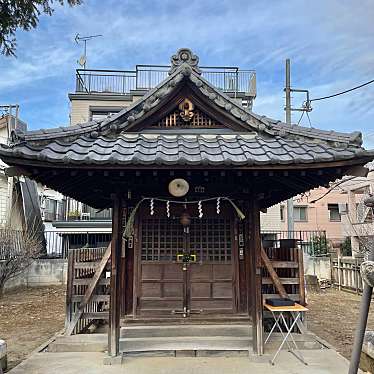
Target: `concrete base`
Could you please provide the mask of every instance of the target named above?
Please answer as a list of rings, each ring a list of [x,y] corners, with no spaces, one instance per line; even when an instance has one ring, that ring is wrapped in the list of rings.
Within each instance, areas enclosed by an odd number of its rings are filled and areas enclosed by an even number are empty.
[[[370,373],[374,373],[374,331],[366,331],[362,349],[361,357],[360,362],[360,367],[364,370]]]
[[[35,354],[10,371],[10,374],[85,374],[190,374],[198,373],[211,374],[246,374],[250,373],[263,374],[340,374],[348,372],[349,362],[333,350],[327,349],[320,350],[308,350],[301,352],[308,363],[308,367],[303,364],[287,351],[282,351],[279,355],[274,366],[269,364],[270,355],[228,358],[224,357],[165,357],[161,358],[155,357],[143,357],[126,359],[123,365],[115,366],[102,364],[106,353],[51,353],[45,352]]]
[[[123,357],[121,353],[120,355],[116,356],[110,356],[106,355],[103,360],[103,364],[106,365],[122,365],[123,361]]]
[[[7,368],[7,346],[5,341],[4,340],[0,340],[0,369],[4,370],[8,369]],[[1,370],[0,371],[1,373]]]

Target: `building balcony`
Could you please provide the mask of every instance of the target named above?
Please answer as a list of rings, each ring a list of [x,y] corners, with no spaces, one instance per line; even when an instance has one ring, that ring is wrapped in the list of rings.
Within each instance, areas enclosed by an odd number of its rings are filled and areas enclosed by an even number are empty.
[[[158,65],[137,65],[135,71],[103,70],[81,69],[76,69],[76,93],[97,94],[120,94],[124,95],[147,91],[153,88],[168,77],[170,66]],[[236,67],[201,67],[202,77],[204,78],[216,87],[232,97],[255,99],[256,95],[256,73],[252,70],[241,70]]]

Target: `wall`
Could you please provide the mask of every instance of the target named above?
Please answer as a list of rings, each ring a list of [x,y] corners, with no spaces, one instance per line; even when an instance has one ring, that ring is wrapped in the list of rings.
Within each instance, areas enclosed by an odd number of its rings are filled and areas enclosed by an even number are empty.
[[[321,187],[308,192],[305,196],[298,196],[294,198],[294,206],[307,206],[307,222],[295,222],[294,227],[296,231],[303,230],[308,231],[321,230],[325,230],[328,239],[342,241],[345,237],[342,223],[340,222],[330,221],[329,216],[328,204],[343,204],[348,203],[348,198],[347,194],[339,190],[334,190],[327,194],[326,196],[314,203],[310,202],[314,200],[318,199],[326,193],[328,189]],[[286,230],[286,221],[283,224],[283,229]]]
[[[8,178],[1,174],[1,171],[0,174],[0,226],[4,224],[5,224],[7,216],[8,193]]]
[[[311,257],[304,253],[304,274],[307,275],[315,275],[320,279],[327,279],[331,280],[331,261],[330,256],[318,257]]]
[[[261,213],[260,218],[261,226],[261,230],[264,231],[278,231],[283,230],[282,225],[280,214],[280,204],[278,204],[268,208],[266,213]]]
[[[72,96],[75,94],[71,95],[71,99],[70,124],[74,125],[78,123],[84,123],[90,121],[90,107],[99,107],[106,108],[104,107],[115,108],[123,108],[128,106],[141,97],[135,96],[131,97],[119,95],[118,100],[100,100],[100,98],[95,99],[94,95],[90,95],[83,99],[76,99]]]
[[[19,286],[31,286],[29,287],[37,286],[60,285],[66,284],[67,276],[67,260],[63,259],[39,259],[34,262],[25,272],[14,279],[10,280],[6,285],[6,289],[7,289]]]

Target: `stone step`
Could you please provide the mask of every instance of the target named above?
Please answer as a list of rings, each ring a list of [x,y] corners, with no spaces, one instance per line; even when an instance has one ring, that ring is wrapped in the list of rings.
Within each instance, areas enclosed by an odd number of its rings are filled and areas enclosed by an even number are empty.
[[[201,325],[192,324],[188,325],[169,325],[159,326],[155,325],[137,326],[127,326],[121,328],[120,343],[120,349],[122,352],[171,351],[185,351],[208,350],[224,351],[227,350],[248,350],[251,346],[251,339],[252,329],[248,324],[226,325]]]
[[[242,324],[234,325],[196,325],[192,324],[190,325],[171,325],[159,326],[155,325],[145,326],[134,326],[132,325],[121,328],[121,337],[126,338],[131,338],[166,337],[170,338],[177,337],[196,337],[217,336],[240,337],[246,337],[248,338],[252,336],[252,330],[251,326]]]
[[[124,353],[133,354],[144,352],[152,352],[155,354],[169,352],[170,356],[178,352],[195,352],[231,352],[252,352],[252,343],[251,328],[247,325],[188,325],[176,326],[170,325],[168,326],[129,326],[121,329],[120,346],[120,351]],[[57,337],[55,341],[49,345],[48,351],[53,352],[103,352],[107,350],[107,344],[108,338],[106,333],[91,333]],[[320,349],[321,345],[312,334],[294,334],[294,337],[300,349]],[[265,352],[271,352],[278,348],[282,338],[281,333],[275,333],[265,347]],[[287,345],[284,345],[284,349],[287,349]]]
[[[252,343],[249,337],[212,336],[190,337],[159,337],[137,338],[120,338],[120,352],[136,352],[159,351],[191,351],[208,350],[221,351],[228,350],[232,351],[237,350],[252,350]]]
[[[90,334],[80,334],[68,336],[60,336],[56,337],[55,341],[48,346],[48,351],[51,352],[106,352],[108,344],[108,339],[107,334],[97,333],[92,333]]]

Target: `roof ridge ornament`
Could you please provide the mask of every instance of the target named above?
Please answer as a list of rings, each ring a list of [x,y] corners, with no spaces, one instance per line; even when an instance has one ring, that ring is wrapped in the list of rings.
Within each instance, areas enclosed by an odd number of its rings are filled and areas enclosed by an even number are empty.
[[[169,70],[169,74],[173,74],[178,68],[184,64],[189,65],[196,73],[201,74],[201,72],[198,66],[199,61],[199,57],[193,53],[190,49],[186,48],[181,48],[171,58],[171,69]]]

